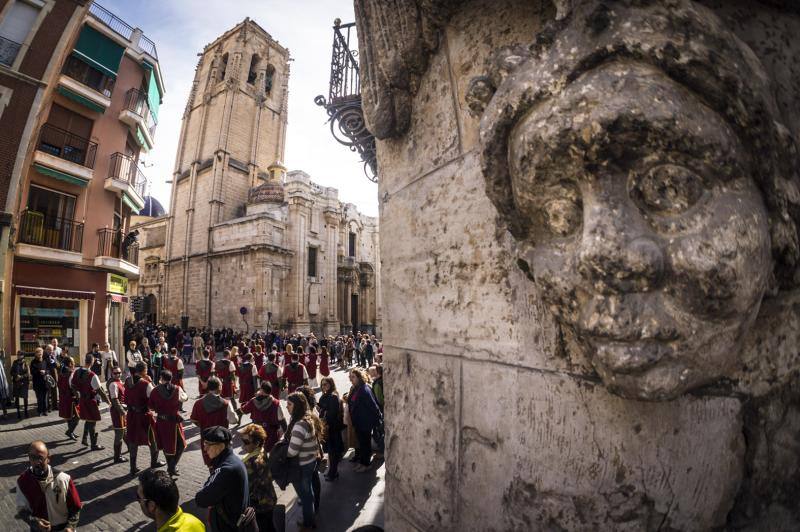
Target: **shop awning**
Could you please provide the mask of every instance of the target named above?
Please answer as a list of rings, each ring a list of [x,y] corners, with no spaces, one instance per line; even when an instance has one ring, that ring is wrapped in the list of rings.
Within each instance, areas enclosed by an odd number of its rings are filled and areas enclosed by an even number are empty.
[[[112,302],[121,303],[127,303],[128,301],[128,296],[125,296],[117,294],[109,294]]]
[[[121,59],[124,53],[125,48],[88,25],[85,25],[82,29],[76,45],[73,52],[77,57],[111,77],[116,78],[117,73]]]
[[[161,103],[161,96],[162,96],[157,83],[156,74],[153,66],[146,61],[143,61],[143,66],[149,71],[148,92],[148,103],[154,119],[157,121],[159,108]]]
[[[35,163],[34,166],[38,172],[55,178],[63,181],[83,187],[87,187],[89,182],[88,181],[72,175]]]
[[[26,286],[16,285],[16,293],[21,296],[43,297],[63,299],[72,299],[95,300],[96,292],[92,291],[86,291],[68,290],[39,287]]]
[[[59,86],[57,91],[68,98],[91,110],[102,113],[105,111],[105,107],[96,103],[93,101],[63,86]]]

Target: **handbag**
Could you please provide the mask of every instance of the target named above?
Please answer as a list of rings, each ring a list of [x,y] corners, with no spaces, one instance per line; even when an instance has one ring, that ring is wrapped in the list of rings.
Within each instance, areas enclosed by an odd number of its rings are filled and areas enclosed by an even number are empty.
[[[284,438],[276,443],[269,454],[269,469],[275,482],[281,490],[285,490],[287,485],[294,481],[298,480],[300,471],[298,457],[288,457],[289,441]]]
[[[55,380],[54,379],[50,374],[46,374],[45,377],[45,382],[48,390],[50,390],[55,389],[57,385]]]

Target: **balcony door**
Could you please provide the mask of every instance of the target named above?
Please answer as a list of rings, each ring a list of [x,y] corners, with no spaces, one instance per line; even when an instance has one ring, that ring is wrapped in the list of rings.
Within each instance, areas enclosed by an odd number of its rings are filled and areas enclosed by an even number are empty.
[[[75,212],[76,197],[71,195],[58,192],[31,184],[28,197],[27,210],[21,227],[22,237],[24,242],[60,249],[73,249],[79,238],[78,230],[73,220]]]
[[[39,149],[58,157],[83,165],[87,165],[87,157],[90,146],[90,140],[93,124],[92,120],[54,103],[50,111],[47,123],[40,138],[40,144]]]

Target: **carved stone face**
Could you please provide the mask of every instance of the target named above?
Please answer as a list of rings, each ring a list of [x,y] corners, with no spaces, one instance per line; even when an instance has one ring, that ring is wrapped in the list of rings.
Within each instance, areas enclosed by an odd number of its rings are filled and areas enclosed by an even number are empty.
[[[608,388],[625,397],[653,400],[669,399],[729,373],[736,364],[739,340],[755,318],[772,269],[768,216],[745,150],[731,127],[693,93],[670,79],[657,68],[621,60],[592,70],[575,80],[553,98],[529,111],[515,126],[509,140],[509,169],[515,209],[528,229],[521,254],[548,307],[562,325],[572,330]]]

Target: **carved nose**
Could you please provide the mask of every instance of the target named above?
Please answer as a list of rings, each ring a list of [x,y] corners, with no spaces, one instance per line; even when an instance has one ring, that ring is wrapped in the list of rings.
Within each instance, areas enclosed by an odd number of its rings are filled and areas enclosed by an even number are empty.
[[[655,240],[647,236],[641,236],[641,231],[637,224],[605,209],[595,209],[596,220],[586,220],[578,257],[578,269],[580,274],[598,290],[611,290],[625,292],[637,292],[653,290],[660,281],[664,271],[664,259],[662,249]],[[634,231],[637,235],[631,236]]]

